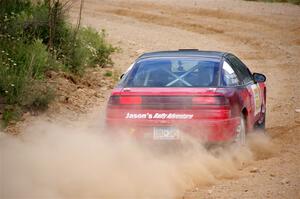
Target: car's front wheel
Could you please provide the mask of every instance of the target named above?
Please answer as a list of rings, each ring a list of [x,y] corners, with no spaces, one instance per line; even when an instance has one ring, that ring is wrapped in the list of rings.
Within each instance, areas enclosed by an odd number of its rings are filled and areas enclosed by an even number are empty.
[[[236,143],[241,146],[244,146],[246,143],[246,121],[244,115],[241,115],[240,119],[240,123],[238,127],[237,126],[236,135],[234,141]]]

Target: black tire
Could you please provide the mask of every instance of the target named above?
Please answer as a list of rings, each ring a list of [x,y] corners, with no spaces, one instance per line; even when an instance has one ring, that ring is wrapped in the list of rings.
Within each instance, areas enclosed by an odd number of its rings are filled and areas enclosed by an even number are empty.
[[[265,132],[266,127],[265,126],[266,117],[266,113],[264,113],[263,120],[259,122],[257,122],[256,126],[255,124],[255,129],[259,131]]]
[[[237,127],[237,132],[235,137],[234,139],[234,143],[238,144],[238,145],[242,146],[246,145],[246,120],[244,115],[242,113],[240,119],[240,124],[238,128]]]

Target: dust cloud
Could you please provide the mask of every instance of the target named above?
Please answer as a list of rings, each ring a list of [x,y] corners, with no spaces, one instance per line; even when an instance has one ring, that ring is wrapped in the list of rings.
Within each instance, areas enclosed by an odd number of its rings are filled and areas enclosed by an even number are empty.
[[[252,136],[250,140],[251,144],[247,147],[230,146],[220,147],[215,147],[209,150],[193,139],[186,139],[182,150],[177,150],[165,152],[154,150],[150,147],[145,147],[130,138],[111,139],[106,135],[110,132],[104,132],[101,122],[62,122],[37,121],[22,132],[19,136],[14,137],[3,134],[0,139],[0,198],[52,198],[77,198],[176,198],[182,196],[185,191],[192,191],[197,187],[212,184],[221,178],[235,178],[238,169],[244,167],[256,157],[254,148],[263,145],[269,145],[269,140],[260,136]],[[260,153],[269,147],[260,147],[259,152]]]

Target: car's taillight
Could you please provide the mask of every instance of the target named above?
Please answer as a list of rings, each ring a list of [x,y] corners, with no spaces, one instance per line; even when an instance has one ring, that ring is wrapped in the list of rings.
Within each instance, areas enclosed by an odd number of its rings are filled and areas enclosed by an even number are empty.
[[[192,98],[192,102],[193,104],[204,105],[223,105],[227,104],[225,97],[219,96],[196,96],[198,97],[194,97]]]
[[[179,97],[170,96],[164,97],[157,97],[153,96],[149,97],[141,96],[120,96],[118,95],[114,96],[115,95],[111,96],[109,100],[109,104],[114,105],[142,105],[140,104],[147,105],[156,105],[154,106],[163,105],[181,105],[183,104],[187,106],[192,105],[226,105],[229,103],[228,102],[225,97],[221,96],[209,96]]]
[[[108,104],[113,105],[118,105],[119,103],[119,96],[110,96],[108,103]]]
[[[121,96],[120,99],[120,104],[129,105],[134,105],[141,104],[142,102],[142,98],[139,96]]]
[[[111,96],[109,100],[109,104],[114,105],[137,105],[142,103],[142,98],[139,96]]]

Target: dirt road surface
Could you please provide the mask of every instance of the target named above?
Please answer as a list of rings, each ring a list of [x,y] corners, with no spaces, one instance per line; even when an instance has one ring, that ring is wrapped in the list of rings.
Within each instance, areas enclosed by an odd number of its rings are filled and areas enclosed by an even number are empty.
[[[183,1],[173,0],[86,0],[83,20],[85,25],[90,25],[98,29],[106,29],[111,41],[122,48],[122,53],[117,55],[115,59],[116,65],[119,69],[124,71],[137,56],[146,51],[167,50],[174,50],[182,48],[195,48],[203,50],[218,50],[231,52],[242,58],[252,71],[264,73],[267,77],[267,122],[268,132],[271,136],[274,143],[279,146],[279,150],[274,157],[261,158],[245,169],[238,172],[238,177],[233,179],[221,179],[214,185],[200,188],[194,192],[185,194],[187,198],[300,198],[300,113],[295,112],[300,105],[300,7],[288,4],[273,4],[232,0],[187,0]],[[250,171],[254,166],[257,171]]]
[[[225,154],[221,159],[207,154],[193,154],[196,158],[183,156],[163,162],[160,157],[153,157],[141,152],[134,146],[130,146],[126,143],[119,146],[109,144],[97,136],[100,130],[98,124],[75,122],[76,125],[62,122],[61,118],[81,120],[87,108],[95,106],[96,115],[88,116],[97,120],[105,97],[102,93],[109,91],[110,87],[99,87],[98,83],[106,85],[102,72],[91,71],[80,83],[69,77],[60,78],[58,74],[50,74],[68,97],[58,106],[54,103],[48,112],[59,112],[53,115],[46,113],[46,121],[37,124],[33,122],[36,118],[29,117],[20,130],[26,129],[19,139],[0,139],[0,149],[5,161],[0,167],[3,177],[0,181],[0,199],[2,190],[4,194],[24,198],[24,193],[28,194],[28,198],[93,198],[104,193],[119,196],[110,198],[128,198],[126,193],[137,198],[170,198],[160,194],[177,188],[171,185],[183,183],[185,190],[174,190],[181,198],[278,198],[295,199],[300,198],[300,49],[300,7],[289,4],[274,4],[233,0],[85,0],[82,21],[83,25],[90,25],[98,30],[105,29],[109,35],[109,40],[114,44],[121,47],[123,51],[113,56],[117,70],[124,71],[142,52],[162,50],[174,50],[184,48],[195,48],[203,50],[215,50],[232,52],[245,61],[252,71],[264,73],[267,77],[267,132],[271,139],[271,145],[264,137],[257,138],[252,147],[254,157],[240,157],[250,153],[241,152],[236,160],[234,155]],[[76,21],[79,5],[77,0],[70,12],[71,19]],[[248,162],[235,170],[229,166],[244,159]],[[194,179],[201,183],[185,187]],[[92,133],[85,135],[81,133],[91,129]]]

